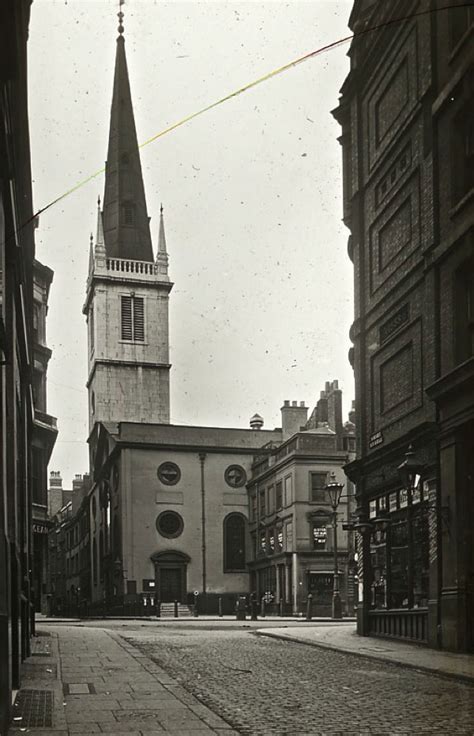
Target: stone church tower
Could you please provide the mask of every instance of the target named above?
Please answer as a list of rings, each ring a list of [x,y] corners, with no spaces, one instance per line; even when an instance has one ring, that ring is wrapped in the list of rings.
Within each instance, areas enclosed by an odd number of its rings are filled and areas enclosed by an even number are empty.
[[[116,421],[170,423],[168,307],[169,294],[173,285],[168,277],[168,262],[162,208],[160,219],[157,255],[154,259],[127,67],[121,14],[117,43],[103,209],[99,200],[95,243],[91,235],[90,259],[86,301],[83,310],[88,324],[88,359],[89,431],[97,421]]]

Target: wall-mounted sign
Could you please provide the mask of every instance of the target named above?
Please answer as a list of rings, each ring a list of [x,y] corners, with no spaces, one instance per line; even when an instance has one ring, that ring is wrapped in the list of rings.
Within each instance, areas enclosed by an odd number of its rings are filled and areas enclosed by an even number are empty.
[[[377,515],[377,511],[376,500],[371,500],[369,503],[369,518],[371,519],[376,517]]]
[[[394,492],[389,494],[389,511],[392,512],[396,511],[398,508],[398,492]]]
[[[369,449],[372,449],[384,443],[384,439],[383,435],[381,431],[378,431],[376,432],[370,436],[369,441]]]
[[[42,534],[48,534],[49,529],[46,525],[38,523],[33,523],[32,528],[33,526],[33,533]]]
[[[408,493],[407,489],[401,489],[399,493],[399,508],[403,508],[408,506]]]

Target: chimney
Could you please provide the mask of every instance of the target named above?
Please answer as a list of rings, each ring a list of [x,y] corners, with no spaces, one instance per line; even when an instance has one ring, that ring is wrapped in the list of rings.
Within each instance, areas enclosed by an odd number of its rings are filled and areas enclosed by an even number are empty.
[[[300,402],[299,407],[297,401],[293,401],[291,405],[289,400],[285,400],[282,408],[281,406],[282,428],[283,440],[287,439],[299,431],[307,422],[308,407],[305,406],[304,402]]]
[[[334,380],[331,384],[327,383],[326,386],[328,386],[327,393],[327,420],[330,427],[338,435],[338,446],[342,439],[342,432],[343,428],[342,415],[342,392],[338,387],[338,381]]]
[[[72,488],[73,492],[77,491],[82,489],[83,482],[83,478],[82,474],[76,474],[75,477],[72,482]]]
[[[60,471],[50,471],[50,474],[49,489],[56,488],[62,489],[62,479]]]
[[[50,471],[48,494],[48,512],[50,517],[53,517],[63,505],[62,484],[62,479],[60,471]]]
[[[250,425],[251,429],[255,430],[259,430],[263,427],[264,423],[263,419],[260,415],[256,413],[251,417],[250,421]]]

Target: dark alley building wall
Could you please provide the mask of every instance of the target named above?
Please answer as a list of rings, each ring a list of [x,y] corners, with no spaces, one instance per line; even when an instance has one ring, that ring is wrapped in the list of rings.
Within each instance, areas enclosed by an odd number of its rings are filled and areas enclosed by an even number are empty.
[[[34,252],[34,226],[33,222],[27,100],[27,40],[30,9],[30,0],[5,0],[0,7],[0,268],[1,272],[0,355],[1,360],[0,477],[0,733],[6,733],[11,708],[11,690],[20,686],[20,661],[28,655],[31,626],[31,595],[30,582],[31,556],[31,467],[30,450],[32,435],[33,409],[31,378],[32,279]]]

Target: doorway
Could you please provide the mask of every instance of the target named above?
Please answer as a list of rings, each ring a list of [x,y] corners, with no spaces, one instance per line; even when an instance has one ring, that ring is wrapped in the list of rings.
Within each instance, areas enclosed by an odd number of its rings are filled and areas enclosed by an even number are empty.
[[[187,583],[187,566],[190,560],[189,556],[182,552],[169,550],[167,551],[154,553],[151,558],[155,568],[155,587],[157,599],[162,602],[170,602],[177,601],[182,603],[186,603]]]

